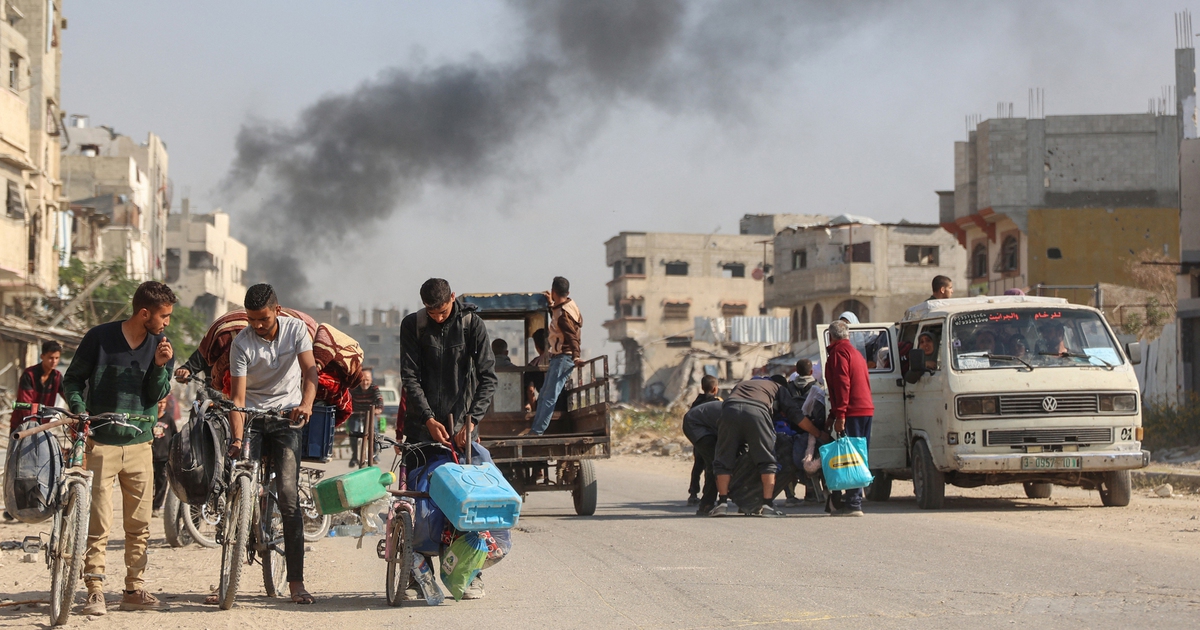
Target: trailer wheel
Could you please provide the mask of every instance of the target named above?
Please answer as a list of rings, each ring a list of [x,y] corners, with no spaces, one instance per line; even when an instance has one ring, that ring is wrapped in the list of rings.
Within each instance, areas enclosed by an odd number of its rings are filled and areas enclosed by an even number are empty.
[[[870,501],[877,502],[884,502],[889,500],[892,489],[892,477],[882,470],[874,471],[874,480],[867,488],[865,492],[865,498]]]
[[[939,509],[943,507],[945,495],[945,475],[934,466],[928,446],[924,440],[918,440],[914,443],[912,455],[914,479],[913,477],[914,492],[916,496],[918,507],[922,509]]]
[[[1051,497],[1053,484],[1046,482],[1022,482],[1026,496],[1030,499],[1047,499]]]
[[[1131,481],[1131,475],[1129,470],[1104,472],[1102,479],[1102,485],[1099,491],[1103,505],[1109,507],[1124,507],[1128,505],[1131,499],[1132,492]]]
[[[575,482],[575,486],[572,492],[576,514],[582,516],[590,516],[594,514],[597,506],[597,482],[595,473],[594,464],[591,460],[582,460],[578,463],[580,467]]]

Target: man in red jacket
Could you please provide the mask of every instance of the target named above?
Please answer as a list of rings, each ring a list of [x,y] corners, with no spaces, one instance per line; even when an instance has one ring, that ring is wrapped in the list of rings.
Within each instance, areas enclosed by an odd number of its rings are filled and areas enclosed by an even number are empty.
[[[869,447],[871,425],[874,409],[870,388],[868,370],[864,356],[849,342],[850,328],[845,322],[839,320],[831,323],[829,329],[831,343],[827,350],[827,359],[824,372],[827,383],[829,400],[828,417],[832,422],[834,430],[840,435],[866,438]],[[835,516],[862,516],[863,489],[846,490],[844,498],[841,491],[832,492],[834,506],[841,506],[830,513]]]

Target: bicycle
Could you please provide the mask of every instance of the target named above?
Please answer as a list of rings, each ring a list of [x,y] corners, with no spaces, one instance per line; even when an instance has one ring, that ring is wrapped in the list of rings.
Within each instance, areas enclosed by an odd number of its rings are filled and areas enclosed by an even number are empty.
[[[317,507],[313,487],[324,476],[324,471],[319,469],[301,466],[300,471],[300,479],[298,488],[300,509],[303,516],[304,528],[304,539],[308,542],[318,542],[328,534],[332,519],[332,515],[322,515]]]
[[[233,606],[240,583],[242,566],[258,561],[262,567],[265,587],[268,597],[276,597],[284,587],[286,564],[285,549],[276,486],[276,475],[270,458],[256,457],[267,420],[291,422],[276,410],[237,407],[229,403],[221,405],[228,411],[240,411],[251,419],[245,424],[243,456],[232,463],[225,491],[226,510],[216,529],[216,539],[222,548],[222,562],[217,597],[220,608],[226,611]]]
[[[413,570],[414,548],[413,537],[416,499],[429,497],[428,493],[408,490],[407,481],[408,461],[410,457],[425,457],[423,450],[427,448],[451,450],[437,442],[402,443],[382,435],[375,434],[375,443],[381,446],[391,446],[400,451],[393,462],[392,470],[396,473],[398,489],[388,491],[393,498],[387,514],[384,538],[377,543],[377,555],[388,563],[385,589],[388,605],[399,606],[409,599],[408,588]]]
[[[60,475],[58,506],[54,514],[49,543],[44,548],[46,562],[51,574],[50,616],[52,625],[64,625],[69,617],[85,557],[90,514],[92,472],[85,469],[86,443],[93,428],[110,424],[131,428],[141,434],[141,429],[129,423],[130,419],[149,421],[151,417],[109,412],[95,415],[77,414],[55,407],[44,407],[34,410],[34,404],[18,403],[12,408],[35,412],[30,417],[43,421],[60,415],[67,418],[48,422],[37,427],[14,433],[12,439],[20,439],[64,425],[75,425],[69,453],[65,460],[66,465]],[[26,537],[23,546],[27,553],[35,553],[41,545],[41,535]]]

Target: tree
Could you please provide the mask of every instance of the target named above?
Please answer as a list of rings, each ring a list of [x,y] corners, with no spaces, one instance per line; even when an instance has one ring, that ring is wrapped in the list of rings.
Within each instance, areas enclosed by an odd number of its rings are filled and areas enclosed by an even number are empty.
[[[1140,315],[1130,316],[1123,327],[1127,333],[1136,334],[1151,340],[1155,339],[1161,334],[1163,326],[1175,318],[1177,303],[1177,287],[1178,261],[1173,260],[1159,249],[1147,248],[1126,260],[1125,268],[1135,287],[1150,292],[1150,296],[1146,300],[1144,316]]]
[[[78,295],[86,286],[106,271],[110,275],[75,307],[75,312],[66,314],[81,328],[88,329],[97,325],[127,318],[130,314],[132,297],[141,283],[126,276],[124,259],[89,265],[77,258],[72,258],[68,267],[60,269],[60,280],[70,296]],[[173,345],[177,363],[185,361],[195,349],[207,330],[208,325],[202,317],[187,307],[175,304],[167,334]]]

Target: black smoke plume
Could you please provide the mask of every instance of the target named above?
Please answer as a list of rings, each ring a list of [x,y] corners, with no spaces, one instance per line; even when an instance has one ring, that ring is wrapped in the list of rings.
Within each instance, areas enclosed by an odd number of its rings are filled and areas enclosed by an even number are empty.
[[[466,188],[505,170],[518,145],[538,132],[577,117],[600,121],[611,105],[628,100],[645,101],[669,113],[693,112],[738,117],[749,115],[754,98],[772,77],[807,47],[819,45],[848,28],[849,3],[722,1],[687,3],[680,0],[512,0],[525,30],[521,53],[509,62],[493,63],[480,59],[425,69],[391,69],[346,94],[326,96],[305,109],[291,126],[257,120],[244,124],[236,139],[236,156],[224,183],[233,207],[248,207],[242,234],[251,251],[251,276],[274,284],[283,299],[294,304],[304,298],[307,282],[304,271],[312,253],[342,242],[349,236],[368,233],[418,195],[427,182]],[[870,8],[854,3],[856,11]]]

